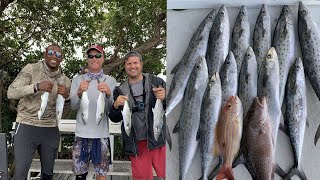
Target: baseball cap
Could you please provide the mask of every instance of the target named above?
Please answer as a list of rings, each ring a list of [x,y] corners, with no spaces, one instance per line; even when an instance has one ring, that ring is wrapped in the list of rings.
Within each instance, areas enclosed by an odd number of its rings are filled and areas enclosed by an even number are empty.
[[[101,53],[105,54],[104,53],[104,51],[102,46],[98,45],[94,45],[90,46],[86,52],[87,52],[88,55],[88,53],[91,49],[95,49]]]

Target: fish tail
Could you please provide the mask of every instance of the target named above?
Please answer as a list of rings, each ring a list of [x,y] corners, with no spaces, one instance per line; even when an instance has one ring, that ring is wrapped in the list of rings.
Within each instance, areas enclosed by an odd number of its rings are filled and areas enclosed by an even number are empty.
[[[217,176],[216,180],[221,180],[225,178],[228,180],[234,180],[233,172],[232,171],[232,167],[229,167],[223,166],[220,171],[218,175]]]
[[[283,179],[286,180],[290,179],[291,177],[295,175],[300,176],[298,177],[302,180],[307,180],[307,178],[304,172],[300,166],[294,165],[286,175]]]
[[[209,179],[213,179],[218,173],[221,168],[221,167],[223,163],[223,156],[219,155],[219,161],[215,168],[213,169],[208,178]]]

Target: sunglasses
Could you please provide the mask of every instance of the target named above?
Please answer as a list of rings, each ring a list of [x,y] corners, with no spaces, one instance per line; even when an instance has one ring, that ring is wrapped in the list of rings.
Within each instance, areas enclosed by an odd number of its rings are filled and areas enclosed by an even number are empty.
[[[49,55],[47,56],[53,56],[55,54],[56,57],[60,59],[62,56],[63,55],[59,52],[56,52],[52,50],[48,50],[47,54]]]
[[[88,57],[88,59],[93,59],[95,57],[97,59],[98,59],[102,57],[102,54],[94,54],[96,55],[89,54]]]

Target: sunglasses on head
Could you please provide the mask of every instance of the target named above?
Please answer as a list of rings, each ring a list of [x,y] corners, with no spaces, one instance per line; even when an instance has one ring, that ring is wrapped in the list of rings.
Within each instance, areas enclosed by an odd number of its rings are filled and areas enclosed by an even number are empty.
[[[93,54],[88,54],[88,59],[93,59],[95,57],[97,59],[102,57],[102,54],[98,54],[92,55]]]
[[[61,58],[62,56],[63,55],[59,52],[56,52],[52,50],[48,50],[47,52],[48,56],[53,56],[55,53],[55,55],[57,58]]]

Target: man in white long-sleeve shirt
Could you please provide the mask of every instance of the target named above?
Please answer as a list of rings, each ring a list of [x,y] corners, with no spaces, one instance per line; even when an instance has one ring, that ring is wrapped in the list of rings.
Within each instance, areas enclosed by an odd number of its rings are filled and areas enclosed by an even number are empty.
[[[91,159],[97,175],[97,180],[105,180],[110,161],[110,153],[108,121],[108,112],[113,103],[112,91],[113,91],[116,85],[116,80],[112,77],[104,74],[102,68],[105,56],[105,54],[102,47],[98,45],[92,45],[87,51],[87,56],[88,72],[82,75],[76,76],[72,81],[70,96],[71,102],[71,107],[73,110],[77,110],[77,121],[75,135],[75,141],[73,147],[73,169],[76,176],[76,180],[85,180],[88,172],[89,164],[89,160]],[[101,119],[96,111],[102,107],[101,100],[103,99],[99,99],[99,95],[103,95],[104,107]],[[89,103],[88,106],[81,106],[81,103]],[[82,93],[86,92],[87,96]],[[80,108],[85,107],[87,108]]]

